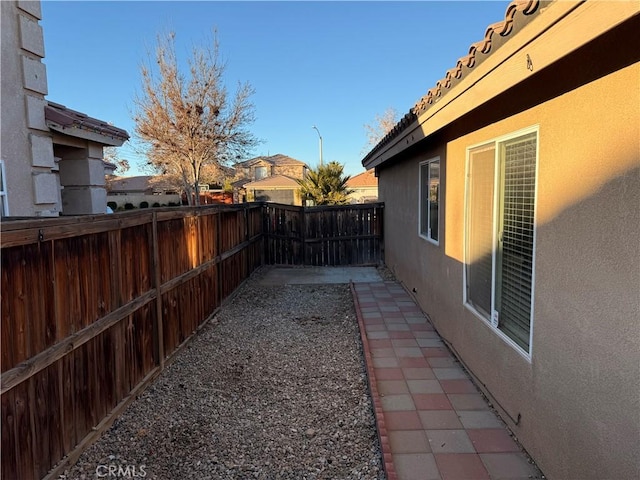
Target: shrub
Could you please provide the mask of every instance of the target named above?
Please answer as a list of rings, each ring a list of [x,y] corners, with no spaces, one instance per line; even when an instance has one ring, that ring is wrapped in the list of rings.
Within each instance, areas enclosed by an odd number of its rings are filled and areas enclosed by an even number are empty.
[[[131,210],[135,208],[133,204],[129,203],[127,203],[124,205],[124,209],[127,210]]]
[[[154,202],[152,205],[152,207],[160,207],[160,204],[158,202]]]
[[[108,203],[107,201],[107,206],[111,208],[114,212],[115,211],[119,208],[118,207],[117,203],[113,201],[109,201]]]
[[[147,208],[149,207],[149,203],[146,201],[142,201],[139,206],[141,208]]]

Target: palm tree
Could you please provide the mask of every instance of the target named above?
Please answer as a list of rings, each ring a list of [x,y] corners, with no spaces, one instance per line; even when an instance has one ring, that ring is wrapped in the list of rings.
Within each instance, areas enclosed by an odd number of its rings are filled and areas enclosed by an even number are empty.
[[[343,175],[344,165],[334,161],[324,165],[320,165],[314,170],[309,171],[306,178],[301,180],[297,180],[300,185],[300,193],[303,199],[308,200],[313,200],[316,205],[344,205],[349,203],[348,196],[354,192],[345,185],[350,178],[349,175]]]

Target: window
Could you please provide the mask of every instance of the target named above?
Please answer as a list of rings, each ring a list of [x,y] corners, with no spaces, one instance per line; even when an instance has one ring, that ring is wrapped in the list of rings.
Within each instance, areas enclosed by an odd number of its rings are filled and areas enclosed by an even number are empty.
[[[420,163],[420,175],[419,196],[420,200],[419,209],[420,220],[419,235],[438,245],[439,225],[439,199],[440,177],[440,161],[438,157],[424,162]]]
[[[260,167],[255,167],[255,180],[259,180],[267,177],[267,167],[265,166],[258,166]]]
[[[0,160],[0,216],[9,216],[7,197],[6,192],[6,177],[4,167],[4,162]]]
[[[468,149],[466,213],[465,258],[465,303],[527,354],[531,351],[531,322],[533,314],[534,227],[537,153],[537,130],[531,130],[511,137]]]

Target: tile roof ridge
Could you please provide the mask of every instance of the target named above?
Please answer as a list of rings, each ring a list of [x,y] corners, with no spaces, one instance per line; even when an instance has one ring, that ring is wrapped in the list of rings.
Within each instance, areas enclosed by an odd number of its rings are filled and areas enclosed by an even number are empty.
[[[482,53],[486,55],[491,52],[494,41],[494,36],[496,33],[502,37],[508,36],[513,30],[514,19],[517,12],[521,12],[524,15],[531,15],[537,10],[541,0],[514,0],[506,7],[504,20],[491,24],[487,28],[483,39],[472,44],[469,49],[469,53],[457,61],[456,66],[446,72],[445,77],[436,82],[436,86],[430,89],[414,106],[411,110],[417,115],[419,115],[428,109],[434,102],[436,98],[440,97],[444,94],[444,90],[450,88],[453,80],[462,78],[463,72],[463,67],[473,68],[478,62],[478,53]]]
[[[526,17],[538,11],[542,0],[512,0],[506,8],[503,20],[492,24],[486,28],[484,38],[470,46],[469,53],[458,60],[455,66],[447,71],[444,77],[437,81],[435,86],[431,88],[427,92],[373,148],[365,157],[363,161],[369,158],[397,135],[429,108],[439,98],[451,87],[454,80],[460,80],[464,73],[463,67],[472,68],[481,61],[478,57],[479,52],[485,55],[490,54],[494,43],[495,33],[501,37],[506,37],[512,33],[517,11]]]

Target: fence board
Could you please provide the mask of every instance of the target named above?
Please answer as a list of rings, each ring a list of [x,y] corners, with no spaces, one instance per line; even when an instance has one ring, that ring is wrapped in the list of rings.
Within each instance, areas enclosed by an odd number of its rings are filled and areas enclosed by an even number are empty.
[[[75,355],[68,355],[59,360],[61,372],[62,394],[62,404],[61,408],[62,414],[62,428],[63,452],[66,453],[71,451],[77,443],[78,437],[76,433],[75,420],[75,404],[76,400],[74,379],[76,375],[75,368]]]
[[[15,424],[15,435],[14,439],[16,448],[16,470],[17,474],[15,478],[21,479],[35,477],[34,460],[32,446],[32,442],[33,432],[31,428],[29,405],[29,382],[24,382],[14,388]]]
[[[1,412],[0,425],[2,438],[1,438],[2,457],[17,458],[16,448],[17,448],[15,424],[15,400],[14,391],[10,390],[1,396]],[[0,476],[5,479],[19,479],[17,471],[17,461],[5,462],[4,460],[1,464]]]
[[[50,464],[50,428],[51,430],[49,409],[55,410],[55,403],[47,405],[49,390],[49,369],[45,369],[32,378],[31,404],[32,415],[34,416],[33,427],[34,434],[33,439],[34,456],[36,477],[40,478],[49,470]]]

